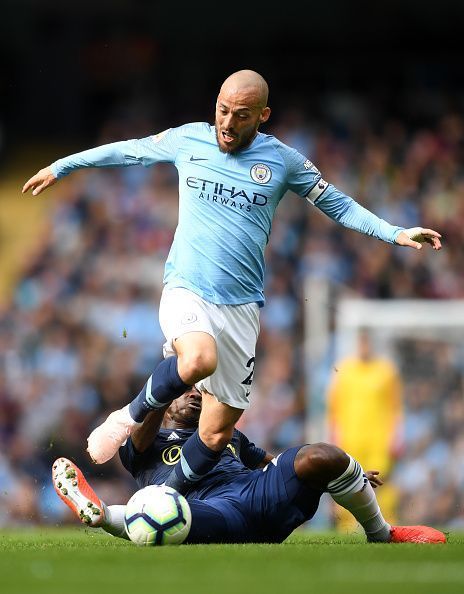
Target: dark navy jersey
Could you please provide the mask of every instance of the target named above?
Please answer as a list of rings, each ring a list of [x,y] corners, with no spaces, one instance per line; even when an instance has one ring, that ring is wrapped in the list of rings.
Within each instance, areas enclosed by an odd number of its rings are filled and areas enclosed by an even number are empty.
[[[181,448],[189,437],[194,433],[195,429],[184,430],[176,429],[161,429],[152,443],[143,453],[137,452],[130,438],[119,450],[120,457],[124,466],[132,475],[140,488],[153,484],[163,484],[180,458]],[[188,492],[189,497],[202,498],[216,491],[218,487],[222,487],[253,471],[265,459],[266,452],[249,441],[247,437],[238,430],[234,430],[232,439],[223,452],[217,465]]]
[[[295,459],[300,447],[291,448],[275,458],[263,468],[255,469],[265,459],[265,452],[253,444],[240,432],[235,430],[231,442],[224,451],[216,467],[197,483],[186,494],[192,514],[192,523],[186,543],[209,543],[281,542],[296,528],[313,517],[318,507],[321,491],[298,477],[295,471]],[[142,454],[136,451],[130,438],[119,451],[124,466],[135,478],[139,488],[165,482],[180,457],[181,448],[195,430],[162,429],[147,449]]]

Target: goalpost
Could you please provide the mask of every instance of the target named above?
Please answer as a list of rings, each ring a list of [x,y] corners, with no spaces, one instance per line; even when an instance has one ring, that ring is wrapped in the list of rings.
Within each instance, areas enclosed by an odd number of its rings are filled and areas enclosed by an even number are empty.
[[[443,348],[446,347],[447,357],[453,359],[452,366],[464,366],[464,300],[420,300],[404,299],[388,300],[339,297],[333,287],[324,279],[308,279],[305,288],[305,341],[304,345],[307,394],[307,410],[306,439],[313,441],[326,439],[325,420],[325,391],[336,361],[356,352],[356,341],[359,330],[364,327],[369,330],[377,353],[392,359],[397,365],[407,384],[410,374],[406,366],[412,361],[417,369],[425,366],[430,357],[430,351],[434,346],[437,359],[443,356]],[[408,343],[412,350],[408,356]]]
[[[403,384],[403,399],[408,423],[405,427],[405,451],[397,478],[407,491],[411,470],[419,473],[414,480],[425,480],[423,490],[436,500],[447,497],[446,493],[455,493],[458,499],[464,482],[464,467],[461,462],[464,439],[462,428],[464,424],[464,300],[372,300],[340,295],[341,289],[323,279],[308,279],[305,288],[305,363],[307,394],[306,409],[306,438],[308,442],[328,440],[326,406],[327,389],[338,360],[356,353],[359,329],[368,329],[375,353],[391,360],[398,368]],[[459,521],[451,505],[439,521]],[[414,509],[415,502],[407,508]],[[433,498],[427,505],[433,505]]]
[[[370,330],[378,339],[389,355],[394,356],[394,341],[400,339],[419,339],[443,342],[458,345],[463,344],[464,330],[464,301],[458,300],[439,301],[435,300],[385,300],[343,299],[338,303],[336,318],[337,340],[337,357],[343,356],[353,351],[355,345],[356,335],[360,328],[364,327]]]

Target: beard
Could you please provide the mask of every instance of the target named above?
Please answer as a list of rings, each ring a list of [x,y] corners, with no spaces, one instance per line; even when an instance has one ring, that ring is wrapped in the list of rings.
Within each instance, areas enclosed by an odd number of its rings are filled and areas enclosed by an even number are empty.
[[[231,147],[222,145],[219,138],[219,127],[216,121],[215,124],[215,130],[216,138],[219,149],[222,153],[231,154],[236,153],[242,150],[250,145],[256,135],[258,128],[253,129],[242,136],[238,144]]]

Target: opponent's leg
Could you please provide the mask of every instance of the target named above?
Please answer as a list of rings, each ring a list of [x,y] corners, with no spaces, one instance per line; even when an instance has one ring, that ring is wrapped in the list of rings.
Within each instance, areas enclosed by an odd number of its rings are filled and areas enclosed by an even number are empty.
[[[80,521],[90,527],[101,527],[111,535],[127,539],[124,523],[125,505],[118,505],[106,506],[88,483],[80,469],[71,461],[62,457],[54,461],[52,468],[52,479],[55,490],[60,498],[76,515]]]
[[[202,392],[202,409],[198,431],[191,436],[184,445],[181,452],[181,457],[165,483],[179,492],[184,493],[209,472],[217,463],[223,451],[232,437],[235,425],[243,412],[242,408],[238,409],[217,401],[212,395],[206,392]]]
[[[189,499],[188,501],[192,517],[192,521],[190,530],[184,544],[201,544],[222,543],[239,541],[240,537],[240,531],[231,529],[225,518],[223,513],[218,510],[216,506],[208,501],[193,499]],[[236,527],[233,521],[229,518],[232,528]],[[231,517],[235,518],[236,513]]]
[[[168,357],[159,364],[138,396],[127,406],[110,414],[106,420],[89,435],[87,450],[94,461],[99,464],[103,463],[112,458],[134,429],[146,416],[150,411],[164,407],[187,390],[198,381],[213,373],[217,364],[217,355],[216,342],[212,336],[204,332],[190,332],[178,338],[175,342],[177,356]]]
[[[439,543],[446,542],[445,535],[439,531],[425,526],[392,527],[384,519],[376,499],[374,490],[358,462],[337,447],[328,444],[320,443],[302,447],[295,459],[295,471],[298,477],[305,482],[330,493],[335,502],[351,512],[364,529],[369,542],[394,542]]]
[[[358,462],[348,455],[348,465],[345,471],[327,484],[327,490],[331,495],[335,502],[350,511],[363,528],[369,542],[388,542],[390,539],[391,526],[386,522],[382,514],[375,495],[374,490]]]
[[[105,517],[100,527],[108,533],[114,536],[128,540],[130,540],[127,534],[124,521],[125,515],[126,505],[111,505],[107,506],[102,501],[105,511]]]
[[[295,459],[295,471],[299,477],[310,484],[330,493],[333,499],[340,505],[351,512],[364,529],[369,541],[389,541],[391,527],[383,518],[372,487],[357,462],[336,446],[322,443],[302,447]]]

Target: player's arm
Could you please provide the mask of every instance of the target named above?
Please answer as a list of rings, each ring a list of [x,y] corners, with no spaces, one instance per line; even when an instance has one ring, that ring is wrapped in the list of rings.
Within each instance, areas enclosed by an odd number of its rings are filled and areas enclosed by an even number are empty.
[[[51,167],[49,166],[42,169],[36,174],[29,179],[24,185],[22,189],[22,194],[26,193],[31,188],[33,196],[37,195],[50,186],[56,183],[57,179],[53,173]]]
[[[154,410],[148,413],[141,425],[136,427],[136,429],[132,432],[131,437],[132,442],[135,449],[138,453],[143,453],[153,442],[154,438],[158,433],[166,411],[168,406]]]
[[[268,464],[272,461],[271,460],[275,457],[274,455],[267,452],[266,451],[265,456],[261,462],[254,468],[258,469],[263,468]]]
[[[409,229],[393,226],[365,208],[336,188],[328,184],[326,189],[313,204],[333,220],[340,223],[346,227],[387,242],[418,249],[422,249],[422,243],[429,243],[435,251],[441,249],[440,234],[434,230],[417,227]]]
[[[179,135],[179,129],[169,129],[163,133],[145,138],[121,141],[103,145],[93,148],[59,159],[30,178],[23,186],[22,193],[32,190],[33,196],[37,195],[63,177],[79,169],[95,167],[126,167],[136,165],[148,166],[158,162],[174,162],[177,151],[177,142]]]
[[[371,485],[374,489],[384,484],[382,480],[379,476],[380,472],[377,470],[367,470],[369,471],[365,471],[366,478],[367,478]]]
[[[441,235],[437,232],[431,229],[427,229],[420,227],[413,227],[415,228],[406,229],[397,236],[396,240],[396,244],[403,246],[411,247],[415,249],[422,249],[422,243],[429,243],[435,251],[441,249]]]
[[[242,433],[238,431],[240,439],[240,459],[244,465],[252,470],[265,467],[275,456],[258,447],[253,443]]]
[[[429,243],[435,251],[441,249],[440,234],[434,230],[417,227],[409,229],[392,225],[377,216],[329,183],[322,179],[320,172],[314,164],[297,151],[281,143],[277,143],[275,147],[283,159],[287,172],[287,187],[313,204],[333,220],[346,227],[386,242],[421,250],[422,243]]]
[[[93,167],[120,167],[140,164],[140,160],[137,156],[137,141],[120,141],[86,150],[63,158],[56,161],[49,166],[41,170],[27,181],[23,186],[22,193],[26,193],[30,188],[34,196],[40,194],[43,190],[52,185],[59,179],[79,169]]]

